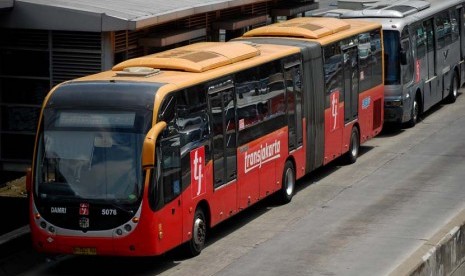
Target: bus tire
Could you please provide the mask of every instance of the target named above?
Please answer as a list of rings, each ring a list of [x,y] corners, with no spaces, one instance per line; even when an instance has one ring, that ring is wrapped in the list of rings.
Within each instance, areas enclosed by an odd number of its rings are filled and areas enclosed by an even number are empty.
[[[458,81],[457,73],[455,71],[452,76],[450,87],[449,94],[446,99],[446,103],[454,103],[456,100],[458,93],[459,86]]]
[[[283,171],[282,181],[282,185],[281,189],[278,194],[278,199],[279,203],[284,204],[289,203],[292,199],[293,196],[295,192],[296,179],[295,176],[295,171],[293,163],[289,160],[287,160]]]
[[[202,208],[197,208],[194,215],[192,231],[192,236],[191,240],[187,243],[187,253],[189,257],[194,257],[200,254],[205,245],[206,236],[207,232],[207,224],[204,212]]]
[[[407,122],[406,121],[405,125],[407,128],[411,128],[415,126],[417,123],[419,119],[420,111],[420,107],[418,99],[418,97],[415,97],[413,103],[411,115],[411,119]]]
[[[360,145],[360,136],[359,131],[357,127],[353,127],[350,139],[349,151],[346,153],[345,158],[345,163],[347,164],[351,164],[355,163],[358,157]]]

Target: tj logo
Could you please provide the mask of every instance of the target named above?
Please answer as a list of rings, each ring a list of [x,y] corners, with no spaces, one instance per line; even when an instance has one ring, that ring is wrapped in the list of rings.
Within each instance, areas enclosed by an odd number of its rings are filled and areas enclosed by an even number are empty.
[[[190,155],[191,159],[191,169],[192,173],[191,180],[191,185],[196,185],[196,187],[192,189],[192,194],[193,198],[194,198],[206,192],[206,187],[205,189],[204,169],[205,151],[204,147],[202,147],[191,151]]]
[[[333,121],[332,131],[334,131],[337,127],[338,106],[339,98],[339,91],[335,91],[337,92],[333,92],[330,97],[331,105],[331,114]]]

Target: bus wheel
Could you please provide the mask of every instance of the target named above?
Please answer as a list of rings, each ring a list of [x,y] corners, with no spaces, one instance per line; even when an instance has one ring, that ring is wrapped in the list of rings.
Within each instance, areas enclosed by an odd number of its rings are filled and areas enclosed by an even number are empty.
[[[359,132],[357,127],[353,127],[352,130],[350,141],[349,151],[347,152],[345,156],[345,160],[347,164],[351,164],[355,163],[358,157],[360,144],[360,137]]]
[[[417,124],[420,112],[420,108],[417,97],[415,97],[413,103],[411,118],[406,124],[405,122],[406,127],[411,128],[415,126]]]
[[[192,257],[199,255],[204,247],[206,238],[207,226],[204,213],[202,208],[197,208],[195,212],[194,217],[192,235],[192,239],[188,243],[187,254]]]
[[[279,197],[278,199],[281,204],[285,204],[290,202],[295,192],[295,186],[296,182],[295,177],[295,170],[292,162],[288,160],[285,165],[283,173],[281,190],[280,190],[278,195]]]
[[[458,91],[459,87],[457,74],[454,71],[454,73],[451,80],[450,90],[449,94],[446,99],[446,102],[449,103],[454,103],[456,100],[458,93]]]

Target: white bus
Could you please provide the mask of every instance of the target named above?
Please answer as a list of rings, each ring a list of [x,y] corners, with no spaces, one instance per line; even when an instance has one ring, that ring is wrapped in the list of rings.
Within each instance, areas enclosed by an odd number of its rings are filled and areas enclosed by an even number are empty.
[[[465,65],[464,4],[464,0],[398,1],[370,1],[343,0],[338,2],[338,9],[329,9],[312,12],[311,16],[326,16],[344,18],[358,18],[382,23],[383,32],[385,59],[385,122],[398,123],[408,127],[413,127],[417,122],[421,114],[440,102],[455,102],[459,88],[465,80]]]

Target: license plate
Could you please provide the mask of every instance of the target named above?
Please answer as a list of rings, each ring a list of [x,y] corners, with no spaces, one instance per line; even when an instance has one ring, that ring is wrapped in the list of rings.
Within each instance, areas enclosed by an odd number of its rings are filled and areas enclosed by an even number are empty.
[[[73,253],[77,255],[97,255],[97,251],[96,248],[88,247],[77,247],[73,248]]]

